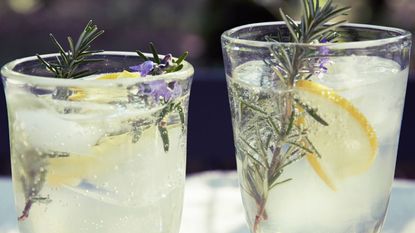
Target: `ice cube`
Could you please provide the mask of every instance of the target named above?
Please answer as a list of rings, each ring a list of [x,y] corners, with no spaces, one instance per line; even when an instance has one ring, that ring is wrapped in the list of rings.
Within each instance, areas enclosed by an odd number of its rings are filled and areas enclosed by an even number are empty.
[[[24,135],[28,144],[42,151],[53,152],[60,152],[75,153],[80,155],[85,154],[90,150],[91,146],[95,145],[99,139],[103,136],[103,129],[97,124],[92,123],[88,124],[81,124],[77,122],[63,119],[58,114],[45,110],[23,110],[15,113],[15,123],[14,127],[17,131],[15,133]]]
[[[399,131],[401,120],[407,76],[408,76],[408,69],[401,70],[399,65],[395,62],[391,60],[377,57],[361,56],[344,57],[332,58],[332,63],[329,67],[327,74],[320,77],[314,77],[311,79],[336,90],[336,92],[347,99],[364,114],[375,129],[379,139],[392,140]]]
[[[232,75],[234,80],[241,84],[250,85],[257,87],[262,87],[269,88],[273,87],[277,84],[275,75],[272,69],[263,61],[257,60],[247,62],[240,66],[235,69]]]

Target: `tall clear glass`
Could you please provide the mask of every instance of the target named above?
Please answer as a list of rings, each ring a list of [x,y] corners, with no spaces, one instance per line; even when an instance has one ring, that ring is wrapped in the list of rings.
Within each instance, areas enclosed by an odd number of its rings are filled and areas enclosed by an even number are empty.
[[[408,72],[411,44],[410,32],[393,28],[354,24],[346,24],[338,29],[338,43],[317,43],[310,44],[290,43],[290,33],[284,23],[274,22],[245,25],[225,31],[222,36],[222,45],[232,116],[239,179],[248,224],[252,233],[317,233],[377,233],[381,231],[387,208],[394,172]]]
[[[135,233],[139,232],[154,233],[178,233],[181,216],[185,175],[187,116],[189,95],[193,71],[193,67],[186,61],[181,71],[155,76],[138,77],[137,73],[130,73],[125,70],[142,62],[136,53],[122,52],[106,52],[93,55],[92,59],[102,59],[101,62],[87,64],[87,68],[98,73],[81,79],[54,79],[36,57],[29,57],[13,61],[5,65],[1,71],[7,102],[11,146],[12,174],[20,233]],[[56,59],[56,54],[43,56],[50,61]]]

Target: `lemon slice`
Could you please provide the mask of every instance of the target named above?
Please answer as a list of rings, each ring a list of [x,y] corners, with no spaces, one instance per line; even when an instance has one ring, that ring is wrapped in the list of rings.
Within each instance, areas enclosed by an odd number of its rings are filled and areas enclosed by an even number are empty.
[[[108,93],[108,90],[104,90],[97,88],[90,88],[86,90],[79,88],[70,88],[73,92],[73,94],[67,98],[72,101],[79,101],[87,99],[90,97],[94,100],[98,100],[102,97],[102,100],[108,100],[108,98],[109,94],[113,94],[113,93]],[[137,78],[141,77],[139,73],[134,73],[124,70],[123,72],[111,73],[105,74],[95,79],[98,80],[112,80],[124,78]],[[119,93],[114,93],[120,96],[125,96],[125,92],[121,92]],[[110,96],[109,98],[114,98],[114,96]],[[102,101],[100,102],[104,102],[106,101]]]
[[[49,159],[48,164],[48,171],[46,179],[49,185],[53,186],[66,185],[75,186],[80,183],[84,179],[93,179],[101,174],[110,173],[110,171],[117,163],[117,161],[123,161],[123,156],[129,154],[125,152],[131,145],[131,135],[126,133],[121,135],[106,137],[96,145],[92,147],[89,153],[84,155],[71,154],[67,157],[53,158]]]
[[[313,108],[317,109],[317,114],[323,118],[328,124],[328,126],[322,125],[311,117],[307,115],[304,123],[308,129],[308,138],[321,156],[321,159],[315,154],[308,154],[307,159],[314,170],[321,179],[333,190],[337,189],[336,182],[345,178],[361,174],[368,170],[376,157],[378,146],[377,137],[374,130],[364,115],[347,100],[339,95],[331,89],[315,82],[306,80],[301,80],[296,82],[295,90],[297,95],[301,101]]]

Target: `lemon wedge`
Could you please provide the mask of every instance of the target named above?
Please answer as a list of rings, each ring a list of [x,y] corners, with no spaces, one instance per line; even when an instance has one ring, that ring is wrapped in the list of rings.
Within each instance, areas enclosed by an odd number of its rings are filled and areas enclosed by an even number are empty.
[[[363,173],[369,169],[377,155],[378,143],[376,134],[369,122],[363,114],[347,100],[339,95],[331,89],[315,82],[306,80],[300,80],[296,82],[295,89],[297,95],[301,101],[317,110],[318,115],[322,117],[329,125],[325,126],[319,123],[310,116],[306,116],[304,120],[300,121],[300,124],[305,124],[308,129],[308,138],[321,156],[321,159],[315,154],[309,154],[306,156],[309,163],[312,168],[325,184],[333,190],[337,190],[336,182],[352,176],[356,176]]]

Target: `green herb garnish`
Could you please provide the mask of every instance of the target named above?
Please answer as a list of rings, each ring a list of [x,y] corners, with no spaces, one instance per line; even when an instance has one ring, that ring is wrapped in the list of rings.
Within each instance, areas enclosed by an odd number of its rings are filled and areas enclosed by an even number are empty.
[[[36,55],[40,61],[44,64],[49,71],[53,73],[56,78],[69,79],[75,79],[87,76],[96,73],[87,69],[79,69],[79,65],[95,62],[101,61],[101,59],[89,59],[89,57],[96,53],[102,52],[104,50],[89,50],[93,41],[105,32],[103,30],[99,30],[97,26],[93,24],[90,20],[77,40],[76,44],[74,44],[73,39],[68,35],[67,40],[69,46],[69,50],[65,51],[61,45],[51,33],[50,37],[53,43],[58,50],[60,55],[56,57],[56,62],[51,62],[47,61],[39,55]]]
[[[265,208],[270,190],[291,180],[292,178],[280,179],[286,167],[311,153],[320,157],[319,153],[307,136],[309,132],[307,128],[295,122],[306,114],[324,127],[329,124],[318,113],[318,109],[312,108],[290,91],[281,93],[274,104],[278,114],[270,113],[260,103],[261,97],[251,102],[243,99],[244,93],[240,91],[239,86],[233,85],[231,90],[239,103],[239,110],[249,115],[252,119],[245,120],[243,129],[239,129],[236,148],[242,161],[242,181],[241,186],[244,191],[256,201],[257,211],[253,224],[253,232],[258,233],[260,223],[268,218]],[[280,9],[280,13],[290,34],[290,42],[307,44],[333,42],[339,34],[335,31],[338,26],[346,22],[346,19],[329,25],[329,21],[339,16],[344,15],[349,11],[350,7],[338,8],[333,5],[331,0],[321,7],[318,0],[302,0],[303,15],[299,23],[295,21]],[[282,46],[278,44],[285,42],[278,31],[276,35],[264,37],[267,41],[276,42],[275,46],[271,46],[270,51],[272,58],[264,61],[273,71],[280,82],[283,89],[292,90],[296,81],[309,79],[312,75],[327,70],[324,66],[327,58],[317,57],[299,46]],[[325,54],[327,49],[323,45],[319,54]],[[300,107],[303,111],[298,113]]]

